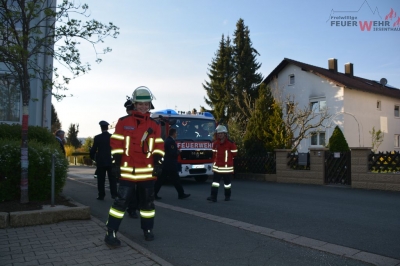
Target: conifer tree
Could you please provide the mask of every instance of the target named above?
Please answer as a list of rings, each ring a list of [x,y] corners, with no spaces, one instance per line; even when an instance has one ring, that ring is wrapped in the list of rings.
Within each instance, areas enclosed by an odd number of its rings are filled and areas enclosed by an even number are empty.
[[[214,116],[219,120],[223,119],[227,122],[233,119],[235,122],[240,123],[242,128],[245,128],[255,106],[255,100],[258,96],[258,87],[261,83],[263,79],[262,73],[257,73],[262,64],[256,62],[256,57],[260,54],[253,48],[248,27],[244,25],[243,19],[239,19],[237,23],[232,46],[229,37],[225,41],[224,34],[219,44],[219,48],[214,59],[210,65],[208,76],[210,80],[205,82],[203,86],[207,93],[207,97],[205,101],[213,110]]]
[[[239,120],[245,126],[247,122],[250,118],[255,106],[255,101],[258,96],[258,88],[264,78],[261,73],[257,72],[261,66],[261,63],[256,63],[256,58],[259,54],[256,49],[252,47],[252,42],[250,38],[250,31],[247,26],[244,25],[243,19],[239,19],[236,25],[236,29],[234,33],[233,46],[233,58],[235,69],[234,94],[235,101],[230,102],[231,108],[236,112],[236,116]]]
[[[268,124],[269,132],[271,132],[269,141],[268,146],[269,144],[268,150],[279,149],[287,149],[291,148],[291,141],[293,136],[291,131],[288,131],[284,122],[283,118],[283,111],[280,105],[274,100],[271,106],[271,112],[269,115],[269,119]]]
[[[70,126],[68,130],[67,137],[67,145],[73,146],[73,147],[77,148],[81,147],[82,143],[80,142],[78,138],[79,128],[79,124],[75,125],[76,124],[70,124]]]
[[[232,50],[229,37],[226,38],[222,35],[218,50],[210,65],[208,77],[210,81],[205,81],[203,87],[206,91],[208,98],[204,98],[206,103],[213,109],[213,113],[217,121],[222,121],[226,122],[229,120],[230,114],[229,102],[231,101],[233,86],[233,73]]]
[[[286,144],[286,140],[285,127],[282,118],[282,111],[280,108],[279,104],[276,104],[269,87],[264,84],[260,85],[260,95],[255,104],[255,109],[247,125],[246,132],[244,136],[244,146],[248,155],[265,155],[266,152],[271,152],[276,148],[284,148]]]
[[[57,130],[62,128],[62,125],[58,117],[58,115],[53,104],[51,104],[51,132],[56,132]]]
[[[343,133],[339,127],[340,126],[336,126],[329,140],[329,150],[332,152],[345,152],[350,151],[348,144],[343,134]]]

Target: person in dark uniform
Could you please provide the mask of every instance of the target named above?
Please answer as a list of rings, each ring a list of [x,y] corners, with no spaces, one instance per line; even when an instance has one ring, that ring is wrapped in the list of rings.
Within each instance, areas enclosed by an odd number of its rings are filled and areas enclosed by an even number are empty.
[[[164,149],[165,153],[164,158],[161,177],[158,178],[155,184],[155,199],[159,200],[162,198],[157,195],[166,179],[170,180],[178,193],[178,199],[184,199],[190,196],[190,194],[185,194],[182,186],[180,182],[179,171],[178,157],[180,152],[177,147],[175,140],[177,136],[177,130],[174,128],[169,128],[169,135],[166,139],[164,143]]]
[[[109,181],[111,197],[114,199],[117,197],[117,181],[116,177],[112,173],[112,159],[110,141],[111,134],[108,131],[108,125],[110,124],[105,121],[101,121],[99,122],[102,132],[102,133],[94,137],[93,145],[90,150],[90,158],[96,162],[96,171],[97,179],[98,195],[97,200],[104,200],[105,195],[105,180],[106,172]]]
[[[65,132],[62,130],[60,129],[55,132],[55,137],[59,144],[60,144],[60,148],[64,155],[66,154],[64,145],[65,141]]]

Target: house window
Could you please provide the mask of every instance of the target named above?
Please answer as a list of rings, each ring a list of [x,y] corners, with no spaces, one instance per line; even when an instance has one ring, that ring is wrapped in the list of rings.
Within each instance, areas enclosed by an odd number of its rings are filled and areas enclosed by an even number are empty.
[[[311,135],[311,145],[314,146],[325,146],[325,132],[313,132]]]
[[[399,134],[395,134],[394,137],[395,137],[394,142],[394,147],[396,148],[400,148],[400,135]]]
[[[312,100],[310,103],[310,110],[317,113],[325,111],[327,107],[326,105],[326,101],[324,100]]]
[[[0,78],[0,121],[7,122],[20,122],[21,112],[21,102],[20,89],[11,78],[4,76],[6,75],[1,75]]]
[[[1,21],[4,22],[6,26],[5,29],[8,29],[1,32],[3,33],[0,36],[0,45],[4,46],[11,42],[16,42],[15,38],[16,38],[14,30],[15,29],[19,39],[20,38],[22,37],[22,22],[18,20],[14,20],[13,23],[15,23],[14,25],[10,26],[10,22],[7,23],[6,20]],[[16,7],[9,6],[10,9],[12,9]],[[16,5],[15,2],[14,5]]]
[[[377,109],[378,110],[380,111],[381,109],[381,101],[377,101],[377,107],[376,105]]]
[[[400,105],[395,105],[394,110],[394,116],[396,117],[400,117],[399,114]]]
[[[289,85],[294,85],[295,83],[295,76],[296,75],[292,74],[290,75],[289,76]]]
[[[294,103],[295,102],[289,102],[287,103],[286,104],[286,114],[290,114],[294,112],[294,106],[295,108]]]

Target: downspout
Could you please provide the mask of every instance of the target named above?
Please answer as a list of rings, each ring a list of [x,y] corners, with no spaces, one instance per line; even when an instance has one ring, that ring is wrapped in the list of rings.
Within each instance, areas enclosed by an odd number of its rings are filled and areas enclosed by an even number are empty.
[[[42,95],[42,127],[48,127],[51,131],[51,124],[49,125],[49,120],[50,118],[50,124],[51,122],[51,116],[49,119],[47,117],[47,108],[46,99],[48,95],[46,91],[43,88]],[[48,36],[49,32],[49,24],[54,23],[48,19],[46,19],[45,32],[45,36]],[[44,58],[43,62],[44,66],[44,69],[47,70],[48,58],[50,56],[44,53]],[[47,3],[46,7],[51,7],[51,2],[54,2],[56,6],[56,0],[47,0],[46,3]],[[46,82],[45,77],[46,79],[45,74],[42,79],[42,87],[45,82]],[[52,88],[50,88],[50,98],[51,96],[51,92]],[[52,70],[51,72],[51,79],[52,77]],[[44,49],[43,53],[44,51],[45,53],[45,47]],[[51,63],[51,67],[52,69],[52,65]]]

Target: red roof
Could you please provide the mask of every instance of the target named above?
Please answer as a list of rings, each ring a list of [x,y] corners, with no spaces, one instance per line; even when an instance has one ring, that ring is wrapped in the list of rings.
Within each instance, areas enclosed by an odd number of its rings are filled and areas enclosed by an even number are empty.
[[[388,85],[384,86],[377,81],[366,79],[359,77],[337,72],[327,69],[307,64],[290,59],[284,58],[280,64],[265,78],[263,82],[267,84],[271,82],[275,77],[277,77],[281,70],[290,64],[295,65],[299,67],[303,70],[314,74],[332,82],[337,84],[339,86],[344,87],[348,89],[352,89],[386,96],[400,99],[400,89],[395,88]]]

